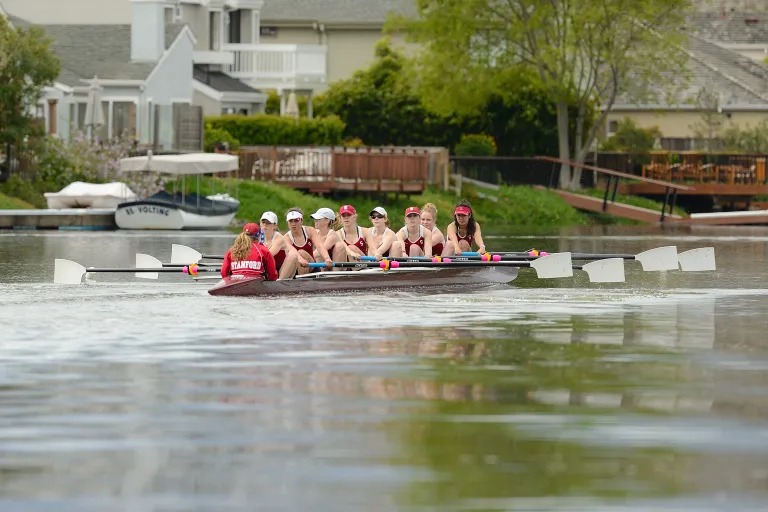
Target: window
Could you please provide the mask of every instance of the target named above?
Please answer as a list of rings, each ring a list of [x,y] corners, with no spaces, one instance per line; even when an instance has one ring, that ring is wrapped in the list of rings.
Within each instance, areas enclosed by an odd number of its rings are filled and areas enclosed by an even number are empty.
[[[242,43],[241,36],[241,11],[239,10],[229,12],[228,17],[228,42],[232,44]]]
[[[266,27],[262,26],[261,28],[260,26],[260,32],[259,32],[261,36],[272,37],[276,37],[277,35],[277,28],[275,27]]]
[[[209,50],[221,50],[221,12],[217,11],[211,11],[209,14]]]
[[[618,129],[618,121],[616,120],[610,120],[608,124],[608,135],[610,136],[616,133]]]
[[[133,102],[113,102],[112,133],[113,138],[118,138],[124,136],[131,136],[135,134],[135,111]]]
[[[164,22],[166,25],[175,23],[175,16],[174,7],[170,6],[166,6],[164,9]]]

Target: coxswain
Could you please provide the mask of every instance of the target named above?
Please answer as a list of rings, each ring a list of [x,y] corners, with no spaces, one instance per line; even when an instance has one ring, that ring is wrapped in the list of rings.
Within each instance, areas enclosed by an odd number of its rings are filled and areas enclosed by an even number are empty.
[[[260,225],[263,237],[263,244],[269,249],[275,260],[277,270],[279,274],[279,280],[292,279],[296,274],[298,267],[298,254],[286,239],[286,237],[279,231],[277,215],[273,211],[268,211],[263,213],[260,219]]]
[[[453,254],[452,246],[446,242],[444,235],[436,225],[437,217],[437,211],[436,206],[432,203],[426,203],[421,209],[421,223],[424,228],[432,232],[431,240],[432,242],[432,255],[437,256],[443,255],[444,251],[448,254]]]
[[[288,210],[286,217],[289,226],[289,230],[285,236],[290,244],[298,252],[298,264],[299,262],[298,274],[305,274],[309,272],[308,263],[315,260],[314,253],[314,249],[317,248],[326,265],[327,270],[333,268],[331,259],[319,233],[314,227],[308,227],[303,225],[303,213],[300,208],[295,207]]]
[[[371,220],[372,226],[368,231],[368,246],[369,256],[373,256],[378,260],[389,257],[392,245],[396,240],[396,235],[393,230],[389,227],[390,224],[386,210],[382,206],[377,206],[368,214]]]
[[[353,206],[349,205],[344,205],[339,210],[342,226],[337,232],[339,236],[346,246],[346,255],[348,261],[357,261],[362,256],[368,256],[367,230],[357,225],[357,213]]]
[[[405,226],[397,232],[397,241],[391,252],[393,257],[423,257],[432,258],[432,232],[420,224],[421,212],[418,207],[412,206],[405,209]]]
[[[448,225],[446,231],[448,239],[453,247],[453,254],[458,256],[465,252],[472,251],[473,242],[477,247],[477,251],[482,254],[486,252],[486,248],[482,238],[480,225],[475,221],[470,204],[465,200],[457,205],[454,212],[454,222]]]
[[[274,281],[278,279],[274,258],[266,246],[260,242],[261,231],[258,224],[249,223],[244,226],[243,231],[235,240],[232,246],[225,255],[221,269],[221,276],[225,278],[231,276],[253,277],[265,280]]]
[[[320,208],[314,213],[310,215],[314,221],[315,227],[323,241],[323,245],[334,261],[346,261],[346,246],[340,239],[335,229],[337,226],[337,217],[334,211],[330,208]],[[316,260],[320,258],[320,251],[315,247],[313,255]]]

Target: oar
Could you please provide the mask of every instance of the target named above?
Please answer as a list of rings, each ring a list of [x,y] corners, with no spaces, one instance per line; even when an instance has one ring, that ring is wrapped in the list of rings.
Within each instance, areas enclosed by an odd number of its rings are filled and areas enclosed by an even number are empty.
[[[212,267],[199,267],[195,265],[173,268],[152,265],[147,267],[127,268],[107,268],[85,267],[74,261],[63,259],[56,259],[54,271],[54,283],[61,284],[80,284],[84,275],[88,273],[134,273],[136,278],[153,279],[157,279],[160,272],[165,273],[180,273],[196,275],[200,272],[220,272],[220,268]],[[141,255],[155,260],[159,262],[159,260],[147,255]]]
[[[214,259],[223,260],[225,255],[205,255],[185,245],[172,244],[171,264],[182,265],[188,265],[192,263],[197,263],[202,259]]]
[[[163,263],[156,258],[150,255],[140,253],[136,253],[136,267],[152,267],[156,266],[158,268],[182,268],[185,266],[189,266],[188,264],[168,263]],[[200,267],[212,267],[221,268],[221,263],[193,263]]]

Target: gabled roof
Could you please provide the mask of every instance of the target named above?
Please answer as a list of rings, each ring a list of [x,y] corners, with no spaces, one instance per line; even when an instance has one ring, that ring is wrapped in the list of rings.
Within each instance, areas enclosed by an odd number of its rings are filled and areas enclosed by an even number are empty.
[[[209,71],[197,66],[193,66],[193,78],[198,81],[217,91],[222,92],[255,93],[261,92],[251,87],[239,80],[229,76],[222,72],[218,71]]]
[[[82,79],[90,79],[98,75],[100,79],[121,80],[145,80],[155,67],[157,63],[131,62],[131,25],[39,25],[53,39],[52,48],[60,61],[62,70],[57,81],[65,85],[74,86],[83,85]],[[168,24],[165,31],[165,48],[168,49],[180,35],[186,24]],[[12,25],[27,28],[33,25],[25,20],[9,15]]]
[[[391,11],[412,15],[416,15],[415,0],[265,0],[260,15],[262,23],[298,21],[317,21],[323,23],[384,23],[387,18],[387,14]]]
[[[713,41],[724,43],[734,43],[751,44],[768,43],[768,13],[706,12],[698,12],[690,17],[689,23],[690,29],[695,35]]]

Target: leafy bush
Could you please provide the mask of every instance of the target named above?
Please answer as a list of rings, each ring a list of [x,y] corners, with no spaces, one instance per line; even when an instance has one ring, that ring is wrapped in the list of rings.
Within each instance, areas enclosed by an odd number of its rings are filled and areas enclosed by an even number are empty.
[[[736,126],[731,126],[723,131],[722,136],[727,151],[741,152],[746,153],[768,153],[768,120],[764,120],[753,127],[748,125],[743,128]]]
[[[264,114],[258,114],[253,116],[229,115],[207,118],[205,122],[210,124],[213,129],[219,129],[227,132],[244,146],[253,145],[340,145],[345,125],[338,117],[332,116],[309,119],[303,118],[297,119]]]
[[[495,156],[497,151],[497,147],[493,137],[483,134],[470,134],[462,136],[460,142],[454,147],[454,153],[458,156]]]
[[[633,153],[646,153],[654,148],[655,141],[663,136],[658,127],[644,128],[639,127],[631,118],[625,117],[623,120],[619,121],[616,132],[602,144],[602,151],[617,151]]]
[[[226,130],[219,128],[215,128],[209,123],[205,123],[204,140],[204,152],[214,152],[216,145],[224,142],[230,150],[235,150],[239,149],[240,145],[239,141],[228,132]]]

